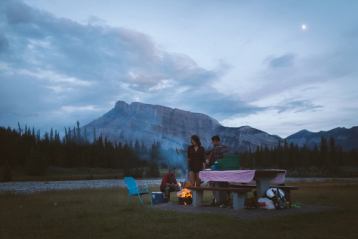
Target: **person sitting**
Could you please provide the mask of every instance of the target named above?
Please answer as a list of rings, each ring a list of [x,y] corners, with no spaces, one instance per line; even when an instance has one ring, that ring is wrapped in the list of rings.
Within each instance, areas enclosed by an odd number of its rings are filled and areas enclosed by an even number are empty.
[[[161,192],[165,193],[164,194],[164,198],[168,201],[170,200],[170,192],[178,191],[179,189],[175,174],[175,168],[169,168],[168,173],[165,174],[162,179],[160,187]]]

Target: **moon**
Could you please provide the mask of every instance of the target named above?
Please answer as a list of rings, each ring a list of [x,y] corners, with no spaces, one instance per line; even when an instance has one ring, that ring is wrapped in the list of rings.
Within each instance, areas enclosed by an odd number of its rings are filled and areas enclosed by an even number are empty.
[[[303,31],[307,31],[308,28],[306,24],[302,24],[301,27],[302,32]]]

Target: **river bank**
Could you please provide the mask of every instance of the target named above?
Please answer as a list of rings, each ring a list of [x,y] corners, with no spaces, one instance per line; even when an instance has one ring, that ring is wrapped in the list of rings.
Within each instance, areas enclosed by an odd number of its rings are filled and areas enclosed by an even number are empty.
[[[50,191],[71,190],[94,189],[125,188],[124,181],[121,179],[100,179],[98,180],[78,180],[56,181],[32,181],[14,182],[10,182],[0,183],[0,192],[23,193],[32,193]],[[287,184],[294,183],[320,183],[324,182],[341,183],[358,183],[358,178],[292,178],[288,177],[286,180]],[[154,178],[152,179],[141,179],[137,180],[139,185],[147,184],[150,186],[159,186],[161,179],[159,178]],[[182,179],[177,179],[180,181],[184,181],[183,177]]]

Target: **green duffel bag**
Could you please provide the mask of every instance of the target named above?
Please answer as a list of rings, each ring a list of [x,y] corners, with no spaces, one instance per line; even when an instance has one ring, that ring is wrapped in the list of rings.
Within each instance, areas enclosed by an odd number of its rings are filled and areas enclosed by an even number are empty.
[[[224,158],[217,161],[217,166],[219,170],[236,170],[240,169],[240,159],[238,155],[225,155]]]

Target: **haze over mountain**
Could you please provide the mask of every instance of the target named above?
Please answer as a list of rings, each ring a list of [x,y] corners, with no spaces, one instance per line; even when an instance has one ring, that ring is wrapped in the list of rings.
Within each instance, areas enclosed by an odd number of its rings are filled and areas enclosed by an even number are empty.
[[[222,142],[228,146],[233,151],[239,152],[246,151],[255,150],[258,146],[271,148],[276,146],[286,140],[279,137],[248,126],[236,127],[226,127],[220,124],[216,119],[204,114],[191,112],[159,105],[154,105],[135,102],[128,104],[123,101],[118,101],[112,109],[97,119],[82,127],[83,131],[86,128],[87,133],[92,132],[95,128],[97,136],[101,135],[106,137],[113,142],[133,142],[137,141],[148,146],[155,142],[160,142],[163,148],[184,148],[189,144],[191,135],[196,134],[200,136],[202,143],[205,147],[209,147],[212,135],[218,135],[222,138]],[[305,130],[302,130],[286,138],[287,142],[302,146],[306,145],[311,148],[320,143],[321,137],[331,138],[332,137],[336,140],[336,144],[341,146],[345,150],[358,149],[358,127],[352,127],[351,129],[341,128],[336,128],[329,131],[321,131],[316,133]],[[88,136],[89,139],[94,136]]]
[[[113,109],[97,119],[84,126],[87,132],[92,132],[95,127],[97,135],[101,134],[112,141],[133,141],[143,142],[146,146],[159,141],[164,148],[182,148],[190,142],[190,136],[196,134],[200,136],[203,145],[207,147],[210,145],[212,135],[220,135],[223,143],[227,145],[234,151],[241,151],[254,150],[258,146],[266,146],[270,148],[278,145],[280,138],[262,131],[246,126],[234,128],[235,127],[224,127],[216,120],[204,114],[191,112],[158,105],[153,105],[136,102],[129,104],[123,101],[118,101]]]

